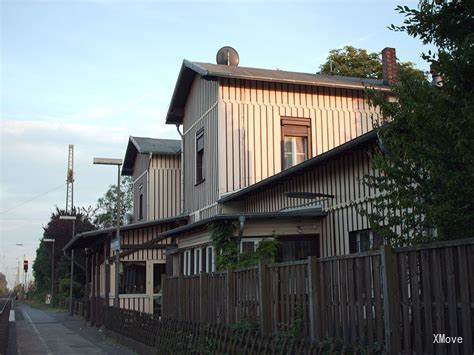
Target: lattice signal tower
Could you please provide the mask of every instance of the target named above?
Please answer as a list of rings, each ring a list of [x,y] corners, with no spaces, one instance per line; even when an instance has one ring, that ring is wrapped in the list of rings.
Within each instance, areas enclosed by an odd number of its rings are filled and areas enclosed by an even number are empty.
[[[70,144],[69,143],[68,150],[68,157],[67,176],[66,183],[67,181],[66,202],[66,211],[67,213],[72,215],[73,213],[73,203],[74,181],[74,172],[73,168],[74,164],[74,145]]]

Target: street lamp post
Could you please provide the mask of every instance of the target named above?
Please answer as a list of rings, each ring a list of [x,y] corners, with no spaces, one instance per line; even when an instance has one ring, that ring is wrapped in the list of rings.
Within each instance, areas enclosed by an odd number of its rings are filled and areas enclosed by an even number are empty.
[[[71,249],[71,255],[70,276],[70,288],[69,297],[70,301],[69,308],[70,314],[73,315],[73,306],[72,302],[73,298],[73,288],[74,268],[74,249]],[[75,232],[75,228],[76,216],[60,216],[59,219],[62,220],[71,220],[72,222],[72,238],[74,238]]]
[[[55,243],[55,239],[53,238],[43,238],[42,241],[46,243],[52,243],[52,248],[51,267],[51,283],[50,298],[51,303],[53,299],[54,289],[54,261]]]
[[[117,197],[116,234],[116,238],[112,245],[115,252],[115,269],[114,280],[115,278],[114,306],[118,308],[119,306],[119,274],[120,252],[120,222],[121,198],[120,177],[120,173],[121,167],[123,163],[122,159],[102,158],[93,158],[93,164],[100,165],[112,165],[117,166]],[[108,305],[109,300],[107,300]]]

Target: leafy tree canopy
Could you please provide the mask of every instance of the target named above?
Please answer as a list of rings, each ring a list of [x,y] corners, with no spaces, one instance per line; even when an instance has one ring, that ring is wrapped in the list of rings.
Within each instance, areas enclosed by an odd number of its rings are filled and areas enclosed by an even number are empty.
[[[2,295],[6,293],[8,288],[7,287],[7,282],[6,277],[1,271],[0,274],[0,295]]]
[[[106,228],[116,226],[117,206],[117,197],[120,196],[120,223],[123,225],[132,211],[133,197],[133,186],[131,177],[122,177],[120,195],[118,195],[117,186],[112,184],[102,198],[98,199],[94,222],[99,228]]]
[[[356,77],[378,79],[382,79],[382,65],[379,53],[370,53],[365,49],[358,49],[352,46],[345,46],[344,48],[331,50],[325,63],[320,66],[320,74],[349,76]],[[423,72],[415,68],[413,62],[401,62],[398,67],[400,73],[407,74],[416,76],[420,78],[425,78]]]
[[[390,122],[378,128],[383,153],[375,154],[374,165],[380,175],[366,177],[366,184],[377,189],[382,193],[375,200],[375,208],[368,215],[373,227],[393,245],[417,244],[436,239],[444,240],[474,236],[474,116],[474,94],[473,89],[474,67],[474,18],[472,1],[434,1],[421,0],[416,10],[400,6],[396,9],[405,16],[403,25],[390,27],[396,31],[403,31],[437,49],[422,55],[443,78],[443,85],[438,87],[416,77],[402,74],[399,83],[392,88],[396,99],[389,102],[382,96],[372,92],[372,103],[379,106],[384,117],[390,117]],[[395,226],[402,226],[400,231]]]
[[[216,264],[217,270],[223,270],[249,267],[257,265],[261,260],[274,261],[277,252],[278,244],[277,239],[269,239],[260,241],[256,250],[253,252],[240,253],[239,246],[235,237],[234,234],[236,227],[233,221],[221,221],[211,224],[209,227],[212,243],[214,247],[216,255]]]
[[[60,280],[67,277],[69,270],[69,261],[64,257],[62,249],[71,240],[73,231],[72,221],[68,220],[61,220],[59,216],[69,215],[66,211],[58,208],[51,214],[50,220],[44,228],[43,238],[51,238],[55,240],[54,247],[55,279],[55,284]],[[35,278],[36,290],[39,294],[49,293],[51,284],[51,259],[52,243],[47,243],[41,242],[36,252],[36,257],[33,263],[33,273]],[[72,214],[76,216],[75,229],[75,233],[80,233],[96,229],[95,227],[87,216],[82,213],[80,209],[75,209]],[[79,280],[83,276],[78,268],[76,268],[76,276]]]

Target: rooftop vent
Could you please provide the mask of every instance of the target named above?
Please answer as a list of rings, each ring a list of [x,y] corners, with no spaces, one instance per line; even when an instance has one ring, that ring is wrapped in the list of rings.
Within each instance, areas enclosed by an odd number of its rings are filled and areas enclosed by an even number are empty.
[[[225,46],[220,49],[219,50],[216,55],[216,60],[217,64],[231,66],[238,66],[239,62],[239,56],[236,50],[233,48],[229,46]]]

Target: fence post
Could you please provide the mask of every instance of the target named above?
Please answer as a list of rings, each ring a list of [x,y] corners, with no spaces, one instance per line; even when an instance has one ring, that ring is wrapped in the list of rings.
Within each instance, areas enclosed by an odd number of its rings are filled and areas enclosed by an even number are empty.
[[[235,275],[234,271],[229,269],[228,271],[227,269],[226,286],[226,294],[227,298],[226,302],[227,324],[231,324],[235,322]]]
[[[185,296],[184,283],[184,279],[182,274],[180,274],[177,281],[178,287],[178,319],[180,320],[184,320],[184,310]]]
[[[207,276],[207,274],[202,272],[199,277],[199,322],[205,322],[207,321],[205,316],[207,313],[207,298],[208,290],[207,288],[208,284],[205,279]]]
[[[166,287],[166,274],[162,274],[161,277],[161,291],[162,295],[161,306],[161,317],[166,317],[165,314],[166,304],[168,300],[168,296],[166,292],[167,292]],[[153,310],[153,314],[154,312],[154,310],[153,297],[152,300],[151,306]]]
[[[264,335],[269,335],[271,332],[271,328],[272,324],[271,319],[271,307],[270,280],[268,266],[268,261],[262,261],[262,259],[259,263],[259,291],[260,299],[260,324],[261,330]]]
[[[308,271],[308,289],[309,311],[310,333],[311,341],[315,342],[319,341],[320,330],[319,315],[319,276],[319,272],[317,268],[317,258],[313,256],[309,256],[308,259],[307,269]]]
[[[383,285],[383,304],[386,350],[388,354],[398,354],[400,350],[400,294],[398,284],[399,277],[395,254],[390,246],[384,245],[381,250],[382,277]]]

